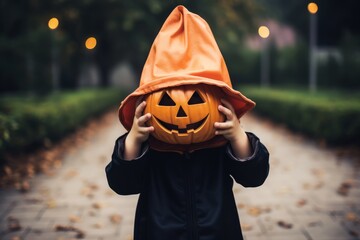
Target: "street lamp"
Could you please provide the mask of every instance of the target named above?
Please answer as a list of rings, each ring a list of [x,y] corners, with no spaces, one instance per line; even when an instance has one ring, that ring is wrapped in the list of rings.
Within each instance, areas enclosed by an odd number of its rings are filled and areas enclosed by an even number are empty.
[[[55,31],[52,37],[52,45],[51,49],[52,61],[51,66],[52,80],[53,90],[55,90],[55,91],[59,89],[59,74],[58,55],[58,51],[56,41],[56,36]],[[59,24],[59,21],[55,16],[48,21],[48,25],[49,29],[54,30],[58,28]]]
[[[97,45],[97,39],[93,36],[88,36],[84,41],[83,43],[85,48],[84,51],[84,60],[83,67],[79,83],[80,87],[94,87],[99,85],[100,81],[99,73],[95,58],[94,51]]]
[[[270,84],[269,73],[271,72],[269,71],[270,65],[270,60],[269,56],[268,43],[267,38],[269,37],[270,33],[270,31],[268,27],[264,26],[260,26],[258,30],[258,33],[259,35],[262,39],[262,46],[261,65],[261,86],[264,87],[268,87]]]
[[[312,2],[310,3],[309,3],[307,7],[308,11],[310,14],[310,23],[309,30],[310,28],[309,51],[309,88],[311,92],[315,92],[317,89],[317,72],[316,51],[317,31],[317,18],[318,6],[316,3]]]

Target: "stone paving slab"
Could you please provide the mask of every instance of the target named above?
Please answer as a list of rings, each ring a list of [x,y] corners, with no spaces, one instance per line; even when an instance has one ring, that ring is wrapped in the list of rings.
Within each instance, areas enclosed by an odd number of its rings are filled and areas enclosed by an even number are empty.
[[[271,167],[269,177],[260,188],[245,188],[235,184],[234,191],[245,240],[347,240],[360,239],[360,181],[359,168],[353,165],[352,159],[340,158],[330,149],[320,148],[310,140],[294,134],[281,127],[248,114],[243,118],[242,123],[246,130],[256,133],[268,148],[271,155],[270,162]],[[56,170],[54,175],[38,175],[30,181],[31,188],[29,192],[21,193],[15,190],[0,190],[0,239],[9,239],[60,240],[82,238],[92,240],[132,240],[133,227],[137,196],[118,196],[110,190],[107,184],[104,168],[109,161],[115,139],[124,132],[114,113],[107,127],[96,133],[95,137],[78,146],[78,151],[68,151],[62,160],[62,167]],[[17,230],[9,231],[9,219],[17,219],[21,227]],[[339,188],[345,183],[349,184],[346,196],[338,193]],[[57,231],[62,228],[67,230]]]

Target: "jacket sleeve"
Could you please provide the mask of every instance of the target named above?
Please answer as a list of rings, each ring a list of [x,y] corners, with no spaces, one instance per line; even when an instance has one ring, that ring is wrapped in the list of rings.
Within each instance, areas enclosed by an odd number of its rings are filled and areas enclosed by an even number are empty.
[[[117,193],[121,195],[125,195],[136,194],[140,193],[144,184],[145,174],[146,176],[147,163],[148,147],[147,143],[144,143],[141,149],[141,153],[139,157],[135,159],[129,161],[124,159],[123,156],[124,151],[125,141],[127,134],[125,134],[116,140],[111,162],[106,166],[105,170],[107,178],[108,183],[111,189]]]
[[[268,175],[269,171],[269,153],[265,146],[261,143],[258,137],[252,133],[246,132],[247,135],[252,147],[253,153],[251,156],[245,159],[239,159],[235,157],[229,143],[226,150],[226,163],[230,174],[234,179],[238,183],[246,187],[256,187],[262,185]]]

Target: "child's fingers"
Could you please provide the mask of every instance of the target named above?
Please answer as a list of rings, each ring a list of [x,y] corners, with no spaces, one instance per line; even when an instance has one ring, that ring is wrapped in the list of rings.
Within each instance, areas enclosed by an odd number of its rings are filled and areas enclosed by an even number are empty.
[[[232,128],[233,125],[232,122],[227,121],[225,122],[215,122],[214,125],[215,128],[221,130]]]
[[[148,114],[142,115],[142,116],[138,118],[138,125],[140,126],[144,126],[147,121],[151,118],[151,114],[150,113],[146,113]]]
[[[135,116],[136,118],[140,118],[143,114],[143,112],[146,106],[146,102],[144,101],[142,101],[137,107],[135,111]]]
[[[224,130],[217,130],[215,131],[215,135],[227,135],[231,134],[232,130],[231,129],[228,129]]]
[[[142,127],[138,130],[143,134],[147,134],[150,133],[154,131],[154,127],[152,126],[148,126],[150,127]]]
[[[231,120],[233,116],[233,114],[231,110],[221,105],[219,105],[218,108],[218,110],[226,116],[227,120]]]

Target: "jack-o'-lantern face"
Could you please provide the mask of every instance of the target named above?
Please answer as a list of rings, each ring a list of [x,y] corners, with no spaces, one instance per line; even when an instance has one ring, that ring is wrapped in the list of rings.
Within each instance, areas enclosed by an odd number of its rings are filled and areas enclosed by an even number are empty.
[[[221,103],[222,92],[218,88],[205,85],[185,85],[155,92],[149,95],[146,99],[147,104],[145,109],[145,113],[150,112],[153,117],[147,122],[154,127],[155,131],[152,133],[154,137],[161,141],[172,144],[187,144],[203,142],[209,140],[215,136],[214,123],[224,121],[224,116],[218,111],[218,107]]]

